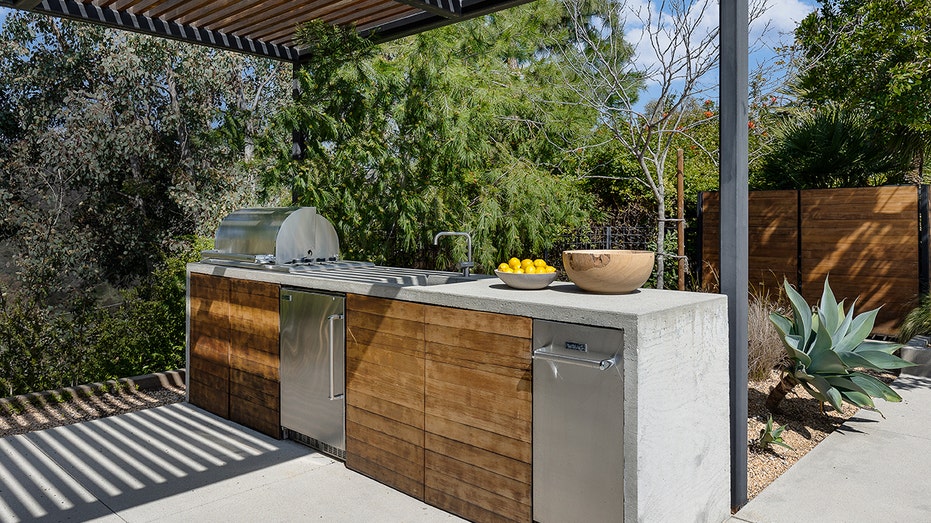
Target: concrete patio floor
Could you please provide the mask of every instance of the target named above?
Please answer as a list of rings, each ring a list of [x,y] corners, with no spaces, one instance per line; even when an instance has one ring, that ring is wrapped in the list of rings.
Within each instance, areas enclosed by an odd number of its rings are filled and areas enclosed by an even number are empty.
[[[438,522],[464,521],[347,469],[343,464],[294,442],[275,440],[187,404],[181,403],[0,439],[0,522],[31,521],[108,521],[119,522],[178,521],[215,521]],[[886,417],[861,410],[729,520],[733,523],[762,523],[790,521],[846,522],[889,521],[931,521],[931,503],[927,495],[927,470],[931,469],[931,377],[902,376],[892,385],[903,397],[903,403],[878,403]]]
[[[166,406],[0,439],[0,521],[111,521],[115,522],[182,521],[232,521],[421,522],[453,522],[462,520],[347,469],[343,464],[294,442],[274,440],[185,403]]]

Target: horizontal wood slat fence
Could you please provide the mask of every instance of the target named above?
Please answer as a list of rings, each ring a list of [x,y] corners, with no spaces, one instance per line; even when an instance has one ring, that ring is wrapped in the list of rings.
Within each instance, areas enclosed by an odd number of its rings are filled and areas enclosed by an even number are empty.
[[[861,312],[882,306],[874,330],[875,334],[893,335],[904,316],[917,304],[918,296],[928,292],[929,265],[928,244],[928,185],[836,189],[757,191],[749,193],[749,284],[752,289],[768,291],[772,297],[778,296],[784,277],[797,288],[810,304],[820,299],[824,279],[830,274],[831,287],[838,299],[846,299],[848,305],[857,298],[857,310]],[[700,278],[703,288],[714,288],[718,284],[720,236],[720,200],[717,192],[704,192],[699,195]]]

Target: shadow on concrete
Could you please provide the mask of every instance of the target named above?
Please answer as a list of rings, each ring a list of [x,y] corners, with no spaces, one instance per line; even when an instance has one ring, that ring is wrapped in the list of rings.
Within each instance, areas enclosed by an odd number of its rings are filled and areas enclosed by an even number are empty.
[[[175,404],[162,407],[0,439],[0,521],[24,521],[55,522],[67,520],[79,521],[110,516],[116,513],[290,460],[314,451],[290,444],[285,447],[278,442],[241,427],[224,424],[197,408],[187,404]]]

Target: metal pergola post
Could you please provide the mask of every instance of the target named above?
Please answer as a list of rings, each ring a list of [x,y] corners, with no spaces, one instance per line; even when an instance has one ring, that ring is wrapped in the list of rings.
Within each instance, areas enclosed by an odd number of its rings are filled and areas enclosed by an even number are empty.
[[[731,505],[735,508],[743,506],[747,501],[748,327],[748,30],[749,19],[747,0],[720,0],[720,31],[720,248],[721,290],[728,300],[731,444]]]

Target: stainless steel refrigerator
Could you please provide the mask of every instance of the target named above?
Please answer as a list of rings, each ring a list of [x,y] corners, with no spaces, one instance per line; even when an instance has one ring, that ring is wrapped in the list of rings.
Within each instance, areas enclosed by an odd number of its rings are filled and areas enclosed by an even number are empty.
[[[345,459],[345,329],[344,320],[345,296],[283,288],[280,294],[280,367],[281,425],[287,438],[298,440],[339,459]]]

